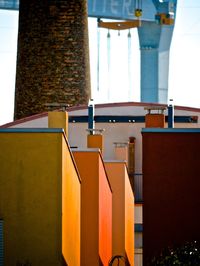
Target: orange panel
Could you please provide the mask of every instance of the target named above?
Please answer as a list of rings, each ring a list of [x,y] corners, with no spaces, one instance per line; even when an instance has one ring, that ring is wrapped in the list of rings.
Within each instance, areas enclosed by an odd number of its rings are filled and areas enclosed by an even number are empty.
[[[100,152],[103,153],[103,135],[99,134],[94,134],[96,135],[88,135],[87,138],[87,144],[88,148],[98,148],[102,151]]]
[[[151,128],[153,127],[164,128],[165,126],[165,115],[163,114],[147,114],[145,117],[145,127]]]
[[[81,182],[77,173],[77,171],[73,160],[64,137],[63,136],[62,145],[62,253],[67,265],[71,265],[78,266],[80,265],[80,226],[81,216],[80,212],[81,206]]]
[[[112,195],[103,164],[101,159],[99,156],[99,255],[103,265],[108,265],[108,263],[112,255]]]
[[[74,151],[74,156],[81,178],[82,182],[81,187],[81,266],[94,266],[103,265],[108,265],[108,262],[111,257],[112,241],[111,237],[112,235],[112,194],[107,178],[103,165],[102,159],[98,151]]]
[[[128,259],[129,265],[134,266],[134,198],[129,179],[126,166],[124,162],[115,162],[106,162],[105,165],[106,169],[113,193],[112,210],[112,239],[113,243],[112,254],[113,256],[118,255],[122,255]]]

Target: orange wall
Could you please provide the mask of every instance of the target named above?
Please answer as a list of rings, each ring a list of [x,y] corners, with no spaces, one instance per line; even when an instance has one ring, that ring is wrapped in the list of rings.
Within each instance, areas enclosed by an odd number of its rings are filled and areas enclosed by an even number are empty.
[[[104,169],[102,165],[102,160],[99,151],[78,151],[78,150],[73,153],[81,178],[82,183],[81,186],[81,266],[89,266],[108,265],[108,262],[112,255],[111,251],[112,247],[111,237],[112,233],[112,223],[111,219],[112,211],[112,193],[109,185],[107,179]]]
[[[104,139],[102,134],[98,134],[90,135],[90,133],[87,137],[87,147],[90,148],[99,148],[102,154],[103,154]]]
[[[101,158],[99,155],[99,171],[100,177],[99,175],[100,180],[99,181],[99,255],[104,265],[107,265],[109,260],[110,260],[112,253],[112,244],[111,246],[112,240],[112,196],[110,187],[108,183],[108,181],[103,163]]]
[[[62,139],[62,253],[67,263],[67,265],[71,265],[76,266],[80,265],[80,222],[81,188],[81,182],[80,178],[77,173],[76,167],[73,160],[70,152],[69,151],[67,143],[64,137]]]
[[[165,126],[165,115],[163,114],[147,114],[145,117],[145,127],[149,127],[150,128],[155,127],[164,128]]]
[[[134,197],[132,189],[130,183],[127,171],[125,171],[125,178],[124,176],[125,182],[125,247],[126,253],[128,260],[131,265],[134,265]]]
[[[112,237],[113,245],[112,252],[113,256],[116,255],[122,255],[128,259],[130,265],[134,265],[134,198],[129,179],[125,162],[121,162],[115,161],[117,162],[106,162],[105,165],[108,176],[111,186],[113,193],[113,203],[112,212],[113,218],[112,222],[113,228]]]

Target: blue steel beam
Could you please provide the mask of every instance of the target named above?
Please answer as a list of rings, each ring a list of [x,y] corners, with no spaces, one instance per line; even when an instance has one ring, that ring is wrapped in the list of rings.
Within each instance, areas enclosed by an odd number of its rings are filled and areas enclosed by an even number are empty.
[[[0,0],[0,9],[13,10],[18,10],[19,8],[19,0]]]
[[[169,54],[174,25],[167,25],[162,23],[162,20],[159,20],[159,14],[174,15],[174,23],[176,12],[177,0],[141,0],[142,6],[142,17],[141,15],[142,26],[138,28],[138,32],[141,55],[141,101],[143,102],[168,103],[168,83],[169,61]],[[135,0],[88,0],[88,15],[91,17],[105,18],[127,20],[137,19],[134,14],[135,8],[137,8]],[[12,9],[17,10],[19,7],[19,0],[0,0],[0,9]]]
[[[145,102],[168,103],[168,84],[169,62],[169,54],[173,31],[174,27],[174,23],[169,25],[164,24],[160,21],[154,20],[156,21],[143,21],[142,26],[138,30],[139,39],[141,54],[141,101]],[[156,10],[156,14],[165,14],[170,16],[174,16],[174,21],[175,23],[175,19],[177,2],[176,0],[153,0]]]
[[[94,122],[97,123],[144,123],[145,121],[145,116],[125,116],[107,115],[96,115],[98,116],[94,116]],[[198,117],[196,116],[174,116],[174,122],[177,123],[197,123],[198,121]],[[89,116],[88,118],[87,114],[86,116],[69,116],[69,122],[72,123],[88,123]],[[168,116],[165,116],[165,122],[168,122]]]
[[[114,19],[129,20],[136,19],[134,12],[137,6],[135,0],[88,0],[88,17],[96,17]],[[176,0],[140,0],[142,7],[142,15],[141,19],[144,21],[155,21],[155,15],[157,11],[166,11],[171,5],[171,3],[176,3]],[[19,10],[19,4],[20,0],[0,0],[0,9],[4,9]]]
[[[88,15],[92,17],[107,18],[112,19],[131,20],[136,19],[135,14],[135,8],[137,8],[135,0],[88,0]],[[151,0],[143,0],[141,1],[142,5],[142,17],[141,19],[147,21],[155,21],[155,18],[156,8],[154,4]]]

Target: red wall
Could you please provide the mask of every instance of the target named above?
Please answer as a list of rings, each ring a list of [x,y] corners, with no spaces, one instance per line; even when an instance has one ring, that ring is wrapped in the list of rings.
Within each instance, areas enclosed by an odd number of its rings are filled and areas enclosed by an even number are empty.
[[[188,240],[200,240],[200,214],[199,210],[200,202],[200,158],[199,154],[200,150],[200,133],[191,132],[187,133],[168,132],[164,129],[162,133],[153,133],[149,130],[142,133],[143,137],[143,176],[144,180],[143,185],[144,209],[143,215],[144,227],[144,234],[143,238],[144,250],[144,265],[147,265],[147,260],[154,255],[159,253],[161,249],[170,245],[180,244]]]

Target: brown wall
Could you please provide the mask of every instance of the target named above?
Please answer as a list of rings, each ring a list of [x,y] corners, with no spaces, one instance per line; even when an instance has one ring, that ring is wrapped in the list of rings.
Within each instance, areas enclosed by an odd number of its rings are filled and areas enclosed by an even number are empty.
[[[200,201],[199,193],[200,181],[200,158],[199,154],[200,146],[200,131],[195,131],[188,133],[173,133],[173,131],[167,133],[167,129],[162,131],[166,133],[151,133],[151,130],[143,132],[143,174],[144,180],[143,184],[144,206],[144,212],[143,216],[144,226],[144,265],[147,265],[147,259],[159,253],[161,249],[170,245],[180,244],[188,240],[200,240],[200,232],[199,228],[200,222],[200,215],[199,211]]]
[[[88,39],[87,4],[87,0],[72,0],[68,1],[62,0],[57,1],[21,0],[19,12],[19,23],[18,46],[16,78],[15,109],[15,119],[24,117],[44,111],[47,109],[43,104],[50,103],[63,103],[75,105],[82,104],[87,104],[90,97],[89,51]]]

